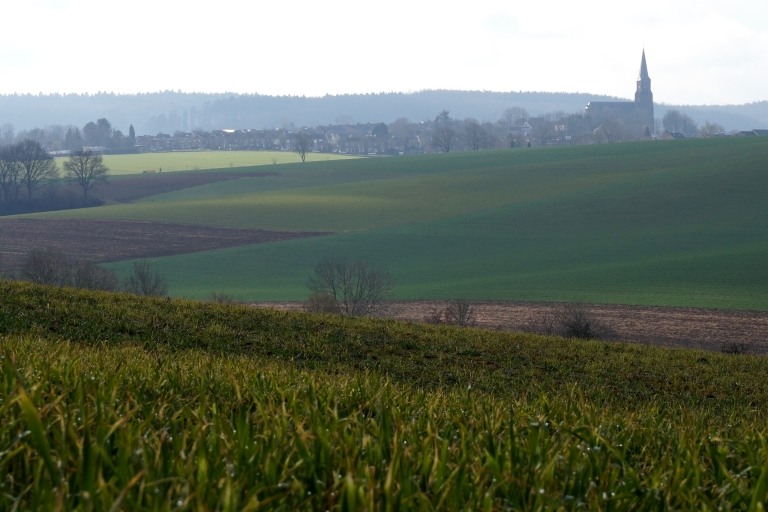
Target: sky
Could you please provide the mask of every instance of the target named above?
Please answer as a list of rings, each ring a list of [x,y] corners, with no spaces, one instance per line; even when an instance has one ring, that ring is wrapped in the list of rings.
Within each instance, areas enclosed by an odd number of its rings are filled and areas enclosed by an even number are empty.
[[[392,0],[372,2],[356,0],[229,0],[213,2],[170,0],[4,0],[0,38],[0,94],[27,93],[143,93],[169,90],[187,92],[228,92],[271,95],[319,96],[360,93],[413,92],[430,89],[513,91],[575,92],[633,98],[642,53],[645,49],[655,102],[673,105],[741,104],[768,99],[768,0],[566,0],[532,1],[498,0],[444,1]]]

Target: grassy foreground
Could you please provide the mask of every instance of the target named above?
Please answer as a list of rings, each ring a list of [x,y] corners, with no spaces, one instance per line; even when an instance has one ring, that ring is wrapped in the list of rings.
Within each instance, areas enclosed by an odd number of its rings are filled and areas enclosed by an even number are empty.
[[[588,509],[595,510],[712,508],[759,510],[768,496],[767,360],[760,358],[397,323],[383,320],[347,319],[114,294],[83,292],[4,282],[0,284],[0,476],[0,509],[165,510],[209,509],[450,510]]]

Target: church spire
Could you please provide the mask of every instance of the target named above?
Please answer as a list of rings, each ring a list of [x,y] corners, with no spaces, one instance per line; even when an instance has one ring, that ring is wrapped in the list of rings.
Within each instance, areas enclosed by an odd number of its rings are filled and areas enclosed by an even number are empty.
[[[648,73],[645,52],[643,48],[640,70],[639,76],[637,80],[637,89],[635,95],[635,103],[642,103],[646,105],[652,106],[653,102],[653,97],[651,89],[651,80]]]
[[[643,48],[641,63],[640,72],[639,76],[638,81],[646,81],[646,79],[650,85],[650,78],[648,74],[645,53]]]

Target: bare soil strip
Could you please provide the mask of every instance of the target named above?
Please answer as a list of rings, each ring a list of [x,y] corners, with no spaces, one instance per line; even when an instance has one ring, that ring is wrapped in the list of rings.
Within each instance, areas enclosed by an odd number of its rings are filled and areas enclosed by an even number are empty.
[[[278,175],[273,172],[254,172],[248,173],[223,171],[211,172],[174,172],[127,175],[116,177],[98,186],[95,192],[96,196],[107,203],[122,203],[131,202],[154,195],[228,180],[256,178]]]
[[[728,351],[735,345],[745,350],[747,354],[768,354],[768,312],[736,311],[710,309],[587,304],[583,305],[590,317],[609,331],[611,340],[684,348],[693,348],[714,351]],[[552,312],[562,305],[547,303],[512,302],[473,302],[477,320],[477,327],[488,329],[523,332],[541,332]],[[424,322],[436,310],[444,310],[448,303],[437,301],[416,301],[412,302],[392,302],[387,304],[382,316],[413,322]],[[290,310],[301,310],[301,303],[257,303],[258,306]]]
[[[81,257],[96,262],[105,262],[129,259],[175,255],[245,245],[279,241],[321,235],[325,233],[272,231],[224,228],[166,223],[113,220],[45,219],[0,219],[0,269],[13,271],[17,269],[24,254],[33,249],[54,249],[75,257]]]

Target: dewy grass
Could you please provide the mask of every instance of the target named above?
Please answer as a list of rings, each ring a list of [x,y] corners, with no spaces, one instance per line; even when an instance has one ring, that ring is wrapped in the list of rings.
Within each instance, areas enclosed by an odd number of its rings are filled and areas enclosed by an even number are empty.
[[[0,509],[165,510],[206,510],[309,509],[334,510],[739,509],[756,510],[768,498],[765,359],[760,358],[426,326],[252,310],[248,308],[51,289],[17,283],[0,283]]]

